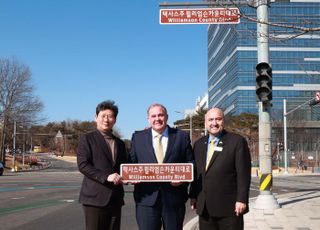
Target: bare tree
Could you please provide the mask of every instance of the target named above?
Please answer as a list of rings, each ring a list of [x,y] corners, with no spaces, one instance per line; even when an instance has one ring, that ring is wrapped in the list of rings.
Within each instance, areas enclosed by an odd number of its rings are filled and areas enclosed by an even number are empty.
[[[43,108],[43,104],[34,94],[34,87],[31,81],[31,73],[28,67],[14,59],[0,59],[0,118],[1,140],[0,147],[1,145],[1,161],[5,162],[5,154],[4,150],[6,139],[9,135],[8,126],[15,121],[21,124],[32,124],[39,120],[39,115]]]

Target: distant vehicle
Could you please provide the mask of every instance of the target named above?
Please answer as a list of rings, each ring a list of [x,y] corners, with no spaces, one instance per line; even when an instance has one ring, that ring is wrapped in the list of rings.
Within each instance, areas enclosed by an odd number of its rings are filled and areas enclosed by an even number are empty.
[[[33,152],[38,153],[42,152],[41,146],[35,146],[34,145]]]
[[[2,176],[4,171],[4,167],[2,163],[0,161],[0,176]]]

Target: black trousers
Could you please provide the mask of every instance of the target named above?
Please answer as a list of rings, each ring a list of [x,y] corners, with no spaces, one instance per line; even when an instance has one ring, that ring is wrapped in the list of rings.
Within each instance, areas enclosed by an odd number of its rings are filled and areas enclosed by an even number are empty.
[[[210,217],[205,207],[203,214],[199,216],[199,229],[202,230],[243,230],[244,226],[243,215],[235,216],[237,215],[232,216],[218,217]]]
[[[85,216],[86,230],[120,230],[121,218],[121,211],[122,205],[117,204],[119,205],[109,205],[105,207],[97,207],[85,205],[83,205],[84,212]]]
[[[159,194],[156,204],[153,206],[148,206],[136,205],[136,219],[140,230],[162,230],[160,229],[169,230],[183,230],[183,223],[186,209],[184,203],[178,206],[173,206],[162,201]]]

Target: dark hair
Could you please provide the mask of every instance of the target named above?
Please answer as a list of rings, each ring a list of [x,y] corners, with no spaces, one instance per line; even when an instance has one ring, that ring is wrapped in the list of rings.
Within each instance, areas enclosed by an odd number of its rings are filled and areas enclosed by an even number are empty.
[[[110,100],[105,100],[107,101],[104,101],[98,104],[96,108],[96,116],[98,116],[99,112],[105,110],[112,110],[116,119],[117,115],[118,115],[118,107],[116,106],[114,101]]]

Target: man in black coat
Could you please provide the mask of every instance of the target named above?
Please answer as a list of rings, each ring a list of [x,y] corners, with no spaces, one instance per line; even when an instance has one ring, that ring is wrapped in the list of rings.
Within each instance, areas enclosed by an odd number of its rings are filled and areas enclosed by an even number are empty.
[[[217,108],[211,108],[205,116],[205,122],[209,135],[203,137],[196,142],[194,146],[194,152],[197,174],[191,190],[191,196],[195,199],[191,199],[191,204],[192,208],[196,209],[199,216],[199,224],[200,230],[242,230],[244,227],[243,216],[248,210],[249,191],[251,179],[251,158],[247,142],[242,136],[228,132],[224,128],[224,115],[222,110]]]
[[[119,230],[121,221],[121,208],[124,204],[124,192],[120,175],[120,164],[126,163],[127,156],[124,142],[112,134],[112,129],[115,123],[118,112],[118,108],[113,101],[104,101],[97,106],[96,111],[96,118],[97,130],[86,134],[82,135],[79,142],[77,160],[79,170],[84,176],[79,198],[79,202],[83,204],[86,226],[86,230],[98,230],[106,229]]]

